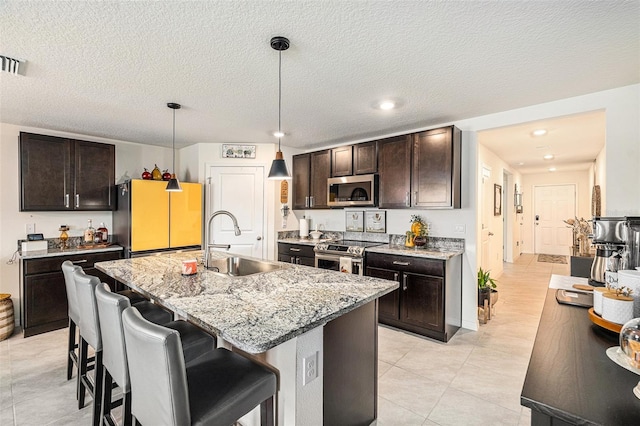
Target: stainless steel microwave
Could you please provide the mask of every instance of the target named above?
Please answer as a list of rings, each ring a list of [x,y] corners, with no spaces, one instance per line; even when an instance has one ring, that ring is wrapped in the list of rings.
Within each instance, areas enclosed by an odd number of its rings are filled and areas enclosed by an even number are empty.
[[[331,178],[328,179],[328,189],[327,202],[329,207],[366,206],[376,206],[378,201],[378,174],[369,174],[367,175],[361,175]]]

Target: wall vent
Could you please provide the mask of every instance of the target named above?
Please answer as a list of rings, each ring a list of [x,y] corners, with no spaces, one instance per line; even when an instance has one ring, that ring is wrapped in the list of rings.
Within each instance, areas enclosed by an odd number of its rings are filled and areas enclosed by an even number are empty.
[[[9,57],[4,55],[0,55],[1,67],[1,71],[6,72],[17,75],[24,75],[20,72],[24,70],[24,65],[27,61]]]

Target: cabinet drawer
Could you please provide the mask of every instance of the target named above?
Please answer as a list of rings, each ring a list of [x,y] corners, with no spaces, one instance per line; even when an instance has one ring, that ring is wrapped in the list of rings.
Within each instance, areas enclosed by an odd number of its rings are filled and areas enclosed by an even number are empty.
[[[122,256],[122,251],[110,251],[112,252],[78,254],[35,259],[24,259],[24,274],[29,275],[53,272],[60,272],[62,263],[68,259],[84,269],[93,267],[94,263],[104,261],[120,259]]]
[[[296,244],[282,243],[278,243],[278,255],[297,256],[302,257],[306,257],[315,258],[314,246]]]
[[[405,272],[410,272],[435,276],[444,277],[445,261],[428,259],[418,257],[391,255],[376,253],[368,253],[366,259],[366,263],[367,267],[372,267],[395,270]]]

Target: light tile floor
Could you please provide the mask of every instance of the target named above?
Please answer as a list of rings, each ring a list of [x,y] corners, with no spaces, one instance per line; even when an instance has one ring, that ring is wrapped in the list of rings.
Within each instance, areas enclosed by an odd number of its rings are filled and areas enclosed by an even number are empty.
[[[384,327],[379,328],[379,425],[530,425],[530,411],[520,406],[519,398],[549,280],[551,273],[569,275],[569,265],[536,262],[536,255],[523,255],[514,264],[505,264],[503,273],[498,282],[499,296],[494,317],[477,332],[461,330],[446,344]],[[84,409],[78,411],[75,396],[75,380],[66,381],[65,351],[67,328],[25,339],[19,333],[0,343],[0,425],[70,425],[87,425],[91,423],[91,398]]]

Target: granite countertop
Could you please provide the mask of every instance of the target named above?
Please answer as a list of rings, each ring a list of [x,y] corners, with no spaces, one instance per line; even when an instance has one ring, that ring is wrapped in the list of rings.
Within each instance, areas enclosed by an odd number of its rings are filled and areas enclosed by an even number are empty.
[[[261,353],[305,332],[322,325],[399,287],[397,282],[278,262],[283,269],[241,277],[227,277],[204,269],[203,265],[198,264],[198,274],[186,277],[181,275],[182,260],[202,257],[202,252],[189,252],[135,258],[95,263],[96,268],[148,296],[182,316],[214,333],[238,348],[251,353]],[[226,253],[212,252],[215,259],[232,256]]]
[[[283,238],[276,241],[279,243],[283,243],[296,244],[314,246],[319,243],[334,241],[333,239],[322,238],[315,240],[311,238]]]
[[[119,251],[123,250],[123,247],[118,245],[113,245],[106,247],[94,248],[90,248],[82,249],[77,247],[73,247],[62,250],[63,249],[52,249],[37,251],[31,251],[27,253],[19,253],[21,259],[27,259],[44,258],[48,257],[63,256],[80,254],[104,252]]]
[[[453,257],[464,253],[464,249],[448,248],[435,248],[431,247],[421,248],[415,247],[411,248],[400,245],[385,244],[379,246],[369,247],[366,249],[367,253],[375,253],[399,255],[435,259],[444,260],[448,260]]]

